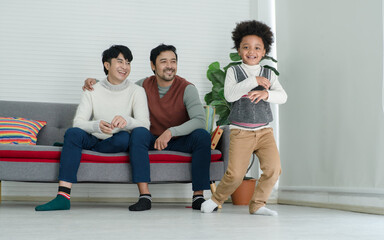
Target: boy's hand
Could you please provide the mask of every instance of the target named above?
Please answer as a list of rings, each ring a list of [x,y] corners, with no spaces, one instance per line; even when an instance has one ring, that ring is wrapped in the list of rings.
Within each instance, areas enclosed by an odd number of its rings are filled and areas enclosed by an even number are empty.
[[[267,78],[258,76],[257,75],[256,80],[258,84],[258,85],[263,87],[267,90],[269,89],[271,84],[270,85],[270,81]]]
[[[103,133],[108,134],[112,134],[112,128],[110,123],[109,125],[109,123],[102,120],[101,120],[99,124],[100,129]]]
[[[92,85],[96,84],[96,79],[92,78],[87,78],[84,83],[83,87],[82,88],[83,91],[88,90],[88,91],[92,91],[94,90],[92,86]]]
[[[254,102],[256,104],[262,100],[266,101],[268,99],[269,95],[270,94],[266,91],[265,90],[261,91],[252,91],[248,93],[248,98],[252,101],[250,102]]]
[[[118,116],[115,116],[111,122],[111,127],[112,129],[117,128],[123,128],[127,125],[127,121],[121,116],[117,115]]]
[[[154,146],[154,148],[161,151],[167,147],[168,143],[172,137],[171,131],[167,129],[167,130],[162,133],[156,140]]]

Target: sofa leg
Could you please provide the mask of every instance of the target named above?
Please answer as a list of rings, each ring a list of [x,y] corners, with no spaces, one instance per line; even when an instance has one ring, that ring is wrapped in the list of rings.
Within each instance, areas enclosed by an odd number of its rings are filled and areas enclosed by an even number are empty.
[[[211,191],[213,194],[216,190],[216,185],[215,181],[211,181],[210,184]],[[219,205],[218,208],[221,209],[222,207],[222,205]]]

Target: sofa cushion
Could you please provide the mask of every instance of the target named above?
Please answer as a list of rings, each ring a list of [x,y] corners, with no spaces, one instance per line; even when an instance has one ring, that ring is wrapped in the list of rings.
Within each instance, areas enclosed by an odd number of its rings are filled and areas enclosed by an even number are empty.
[[[0,100],[0,116],[16,116],[25,118],[30,119],[40,119],[46,121],[47,125],[39,132],[37,141],[37,145],[45,145],[52,146],[56,142],[64,142],[64,137],[65,131],[73,125],[73,120],[78,104],[60,103],[31,102],[17,101],[6,101]]]
[[[12,145],[0,145],[0,161],[21,162],[59,162],[62,148],[53,146],[30,146]],[[129,163],[129,157],[128,153],[101,153],[83,149],[81,163]],[[173,151],[155,151],[149,151],[149,155],[150,163],[190,163],[192,160],[192,154]],[[216,162],[221,161],[222,153],[218,150],[211,150],[211,162]]]
[[[209,105],[205,105],[207,106],[204,106],[206,119],[206,124],[205,128],[211,135],[212,133],[213,127],[215,123],[215,117],[216,111],[214,107]]]
[[[23,144],[36,145],[37,140],[37,136],[40,130],[46,125],[46,121],[41,121],[16,117],[0,117],[0,144]]]

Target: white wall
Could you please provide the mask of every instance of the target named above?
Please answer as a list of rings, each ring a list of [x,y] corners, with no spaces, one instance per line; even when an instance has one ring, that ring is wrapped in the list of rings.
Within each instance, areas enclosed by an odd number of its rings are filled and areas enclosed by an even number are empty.
[[[234,8],[231,1],[182,1],[173,0],[157,1],[153,0],[135,1],[125,1],[121,0],[109,1],[74,0],[62,1],[36,0],[38,1],[16,0],[14,1],[0,1],[0,99],[14,100],[68,102],[76,103],[80,100],[81,86],[86,77],[104,77],[101,61],[101,52],[113,44],[123,44],[130,47],[134,55],[130,80],[134,81],[150,75],[149,51],[160,43],[173,44],[178,48],[179,58],[179,75],[184,76],[198,87],[202,96],[210,90],[210,82],[206,80],[206,68],[212,62],[218,60],[225,63],[229,61],[228,55],[232,47],[231,32],[236,22],[249,18],[249,0],[241,0]]]
[[[231,33],[237,22],[249,19],[250,13],[250,0],[238,0],[234,5],[232,0],[192,1],[162,0],[164,1],[84,0],[80,1],[74,0],[61,1],[39,0],[32,1],[24,0],[0,1],[0,99],[5,100],[35,101],[77,103],[80,98],[82,84],[86,77],[104,77],[101,61],[101,52],[113,44],[123,44],[129,46],[133,53],[132,71],[129,80],[134,81],[150,75],[149,51],[160,43],[172,44],[177,47],[179,56],[178,74],[195,84],[199,90],[201,98],[210,90],[211,84],[206,78],[206,69],[210,63],[218,60],[225,66],[229,61],[228,55],[232,51]],[[137,197],[136,186],[96,185],[80,185],[74,187],[74,196],[85,197]],[[35,184],[3,182],[3,197],[12,196],[52,196],[56,191],[56,184]],[[178,198],[191,197],[191,184],[177,185],[152,185],[151,189],[154,197]]]
[[[280,80],[288,94],[288,102],[280,108],[280,146],[283,169],[279,187],[279,202],[308,204],[384,213],[384,115],[382,107],[383,61],[383,45],[382,0],[367,1],[361,0],[289,0],[276,0],[277,33]]]

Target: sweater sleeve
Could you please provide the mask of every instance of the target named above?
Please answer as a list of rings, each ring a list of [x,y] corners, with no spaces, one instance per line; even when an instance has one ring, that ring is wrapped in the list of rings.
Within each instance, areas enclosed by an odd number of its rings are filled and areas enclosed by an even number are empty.
[[[278,78],[273,71],[272,73],[271,71],[271,86],[269,90],[268,91],[269,96],[266,102],[277,104],[284,104],[287,100],[287,95],[285,91],[278,80]]]
[[[84,91],[82,94],[81,100],[79,105],[78,106],[75,116],[73,126],[76,127],[80,128],[89,133],[102,133],[99,127],[99,122],[101,121],[92,121],[90,120],[92,115],[92,108],[93,110],[92,103],[91,92],[89,91]]]
[[[256,80],[256,76],[250,76],[246,79],[238,83],[235,78],[234,71],[232,68],[228,68],[224,84],[224,95],[225,99],[229,102],[233,102],[238,100],[244,95],[245,95],[254,88],[258,86],[258,84]]]
[[[186,107],[190,120],[178,126],[172,127],[168,129],[171,131],[173,137],[178,136],[182,136],[190,134],[193,131],[197,129],[205,129],[205,114],[204,109],[199,97],[198,91],[194,85],[188,85],[185,90],[183,98],[184,103]]]
[[[138,127],[144,127],[148,130],[150,125],[149,116],[149,112],[147,102],[147,98],[144,89],[141,87],[136,90],[132,96],[131,101],[133,102],[132,105],[132,112],[133,116],[124,116],[127,122],[127,126],[123,129],[130,131]]]
[[[141,79],[135,82],[135,84],[142,87],[143,83],[146,78],[142,78],[144,79]]]

